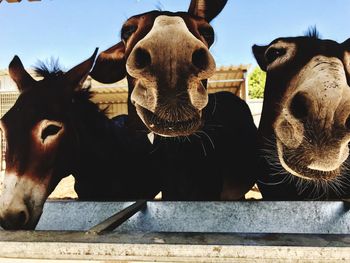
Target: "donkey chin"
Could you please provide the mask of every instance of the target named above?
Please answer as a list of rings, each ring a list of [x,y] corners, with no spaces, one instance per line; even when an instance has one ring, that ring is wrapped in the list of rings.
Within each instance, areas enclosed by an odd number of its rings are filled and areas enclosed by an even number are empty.
[[[196,132],[203,126],[204,122],[202,115],[202,109],[208,104],[208,95],[201,82],[196,84],[191,82],[190,88],[184,89],[179,89],[175,88],[171,89],[167,89],[167,96],[159,96],[157,89],[152,88],[153,85],[147,85],[147,89],[142,83],[138,82],[132,94],[131,99],[136,109],[137,113],[143,122],[150,131],[161,136],[166,137],[188,136]],[[177,90],[184,90],[182,91],[175,91]],[[170,95],[169,93],[174,93]]]
[[[149,130],[161,136],[166,137],[186,136],[190,135],[199,130],[202,125],[201,112],[194,110],[196,109],[189,109],[193,111],[191,118],[188,118],[188,116],[183,116],[187,118],[179,118],[173,117],[173,115],[181,115],[177,113],[177,109],[170,111],[172,116],[168,118],[159,117],[164,114],[157,114],[150,111],[142,107],[143,106],[136,105],[137,112]]]
[[[279,160],[282,166],[285,170],[293,175],[306,180],[313,181],[331,181],[342,175],[344,164],[349,155],[349,151],[347,144],[328,146],[329,150],[320,146],[321,150],[314,149],[308,145],[303,144],[303,143],[296,148],[288,148],[281,140],[277,139],[276,146],[277,144],[277,151]]]

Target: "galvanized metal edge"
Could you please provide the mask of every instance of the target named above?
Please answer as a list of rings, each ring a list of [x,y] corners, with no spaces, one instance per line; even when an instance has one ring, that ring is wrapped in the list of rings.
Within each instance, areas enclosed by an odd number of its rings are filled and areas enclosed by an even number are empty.
[[[95,235],[81,232],[33,231],[0,231],[0,258],[16,258],[58,260],[99,260],[140,261],[185,262],[219,262],[248,261],[277,262],[285,260],[292,262],[296,261],[301,262],[315,262],[350,261],[350,235],[314,235],[292,234],[231,234],[177,233],[136,233],[132,234],[124,233],[112,233],[104,235]]]

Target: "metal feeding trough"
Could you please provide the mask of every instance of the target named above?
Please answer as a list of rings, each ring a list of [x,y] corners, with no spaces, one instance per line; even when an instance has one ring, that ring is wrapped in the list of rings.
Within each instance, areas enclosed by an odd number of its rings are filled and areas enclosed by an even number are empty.
[[[350,260],[350,215],[348,202],[279,202],[257,201],[227,202],[164,202],[160,201],[114,202],[51,201],[46,203],[43,214],[36,231],[0,231],[0,258],[54,259],[119,261],[204,262],[232,262],[236,260],[244,261],[273,262],[285,260],[303,262],[317,262]]]

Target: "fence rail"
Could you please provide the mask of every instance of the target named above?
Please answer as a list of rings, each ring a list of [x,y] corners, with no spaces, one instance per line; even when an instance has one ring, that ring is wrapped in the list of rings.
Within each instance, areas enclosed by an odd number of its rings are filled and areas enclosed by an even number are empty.
[[[50,201],[45,204],[44,212],[38,226],[38,231],[0,231],[0,257],[16,259],[22,258],[31,259],[62,260],[102,260],[108,262],[118,261],[125,262],[133,261],[146,262],[279,262],[337,262],[350,260],[350,216],[348,202],[274,202],[260,201],[228,202],[170,202],[148,201],[146,205],[142,202],[104,202]],[[89,231],[89,229],[105,229],[106,223],[110,227],[110,218],[118,220],[122,217],[124,222],[114,231]]]

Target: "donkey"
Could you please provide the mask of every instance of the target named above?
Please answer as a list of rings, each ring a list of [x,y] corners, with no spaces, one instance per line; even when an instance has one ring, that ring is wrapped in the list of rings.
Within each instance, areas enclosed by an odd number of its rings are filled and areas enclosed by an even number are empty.
[[[350,187],[347,172],[347,165],[349,157],[350,125],[350,39],[342,43],[320,39],[318,33],[315,29],[309,31],[307,35],[299,37],[278,38],[265,46],[253,45],[253,53],[260,67],[267,73],[262,114],[258,134],[262,149],[266,150],[265,154],[269,165],[264,164],[267,169],[267,175],[260,179],[259,186],[264,198],[278,200],[329,199],[345,198],[350,196]]]
[[[159,168],[165,171],[161,179],[163,198],[172,200],[201,200],[240,199],[251,187],[255,181],[255,172],[252,165],[247,165],[250,159],[253,164],[256,157],[256,130],[249,110],[245,102],[226,92],[208,96],[206,79],[213,75],[215,70],[215,61],[208,49],[214,43],[214,31],[209,22],[217,16],[225,6],[227,0],[192,0],[188,12],[180,12],[152,11],[131,17],[122,25],[120,42],[100,54],[90,75],[98,81],[105,83],[113,83],[127,76],[129,86],[128,117],[127,125],[130,132],[143,131],[150,134],[157,153],[160,157]]]
[[[148,199],[152,198],[159,192],[156,182],[151,180],[151,176],[143,176],[143,168],[152,163],[148,140],[133,137],[133,142],[125,136],[126,132],[120,127],[121,117],[117,121],[108,119],[104,113],[93,103],[89,99],[92,95],[88,88],[81,87],[93,65],[97,53],[97,49],[92,57],[64,73],[55,64],[51,70],[44,64],[35,71],[44,78],[39,81],[34,80],[25,70],[19,58],[15,56],[9,66],[10,75],[17,85],[20,92],[20,96],[14,105],[3,117],[0,121],[1,130],[6,142],[6,167],[4,179],[4,187],[0,200],[0,222],[2,227],[6,229],[34,229],[41,215],[44,202],[62,178],[71,174],[75,177],[75,189],[80,200],[107,200]],[[139,163],[134,166],[127,166],[130,158],[136,158]],[[132,145],[137,144],[137,149]]]

